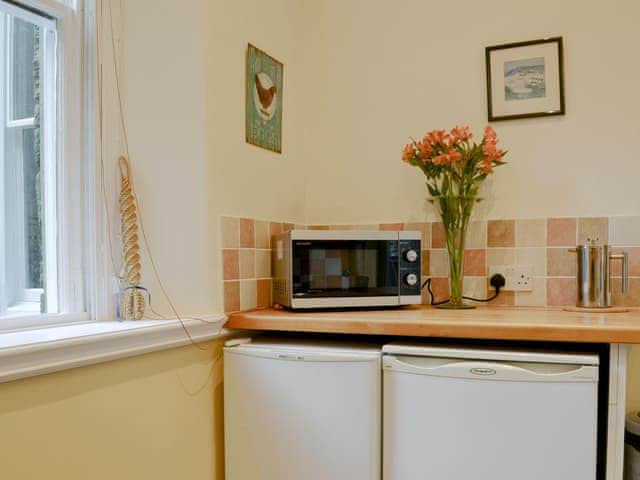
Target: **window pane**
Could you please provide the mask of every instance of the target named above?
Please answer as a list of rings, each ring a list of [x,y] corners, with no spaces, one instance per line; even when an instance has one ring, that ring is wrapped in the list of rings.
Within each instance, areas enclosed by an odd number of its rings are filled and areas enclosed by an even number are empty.
[[[40,35],[40,27],[18,18],[14,18],[12,27],[12,36],[13,66],[11,74],[12,82],[12,120],[16,120],[34,117],[35,113],[37,87],[37,80],[40,63],[38,46]]]

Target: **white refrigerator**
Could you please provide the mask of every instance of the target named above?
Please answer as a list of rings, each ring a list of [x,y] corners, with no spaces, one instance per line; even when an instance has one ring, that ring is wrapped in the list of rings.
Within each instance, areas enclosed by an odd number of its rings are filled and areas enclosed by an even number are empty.
[[[229,342],[224,350],[225,456],[226,480],[379,480],[381,473],[381,347],[339,342],[286,339],[267,339],[259,338]]]
[[[383,346],[383,417],[383,480],[515,480],[596,480],[598,355],[572,354],[506,349],[490,349],[397,343]]]

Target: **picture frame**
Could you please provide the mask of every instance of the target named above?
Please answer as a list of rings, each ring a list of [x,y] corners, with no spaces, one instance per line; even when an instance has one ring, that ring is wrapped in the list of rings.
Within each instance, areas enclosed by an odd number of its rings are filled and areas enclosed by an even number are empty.
[[[282,126],[283,104],[283,63],[253,45],[249,43],[247,48],[246,59],[245,100],[245,137],[247,143],[277,153],[282,153]]]
[[[563,55],[563,45],[562,36],[542,39],[491,46],[485,48],[486,65],[488,121],[496,121],[551,116],[565,114]]]

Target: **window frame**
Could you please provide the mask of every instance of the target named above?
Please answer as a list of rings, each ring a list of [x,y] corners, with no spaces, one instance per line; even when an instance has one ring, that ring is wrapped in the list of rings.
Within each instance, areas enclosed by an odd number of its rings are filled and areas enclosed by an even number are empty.
[[[96,239],[100,238],[96,197],[95,138],[93,127],[95,123],[94,93],[95,89],[93,67],[95,44],[91,34],[95,29],[95,0],[68,0],[61,2],[54,0],[3,0],[4,4],[14,5],[18,9],[49,17],[56,22],[57,37],[55,97],[44,95],[45,101],[55,98],[55,108],[43,108],[43,112],[56,112],[41,125],[54,129],[54,136],[43,133],[43,138],[56,138],[55,144],[42,145],[43,155],[55,155],[55,167],[44,173],[45,179],[55,185],[44,201],[45,205],[55,205],[54,209],[45,209],[44,221],[57,227],[45,229],[44,244],[56,244],[58,313],[0,317],[0,331],[39,328],[55,325],[89,321],[96,318],[107,306],[107,294],[97,294],[107,283],[101,275],[105,273],[98,260]]]

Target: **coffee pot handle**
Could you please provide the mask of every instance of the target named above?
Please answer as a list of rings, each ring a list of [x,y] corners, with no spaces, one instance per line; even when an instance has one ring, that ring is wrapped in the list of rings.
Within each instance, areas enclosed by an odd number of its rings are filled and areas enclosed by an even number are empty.
[[[622,292],[625,293],[628,291],[629,280],[628,277],[628,256],[627,252],[623,252],[619,254],[611,254],[610,257],[611,260],[622,260]]]

